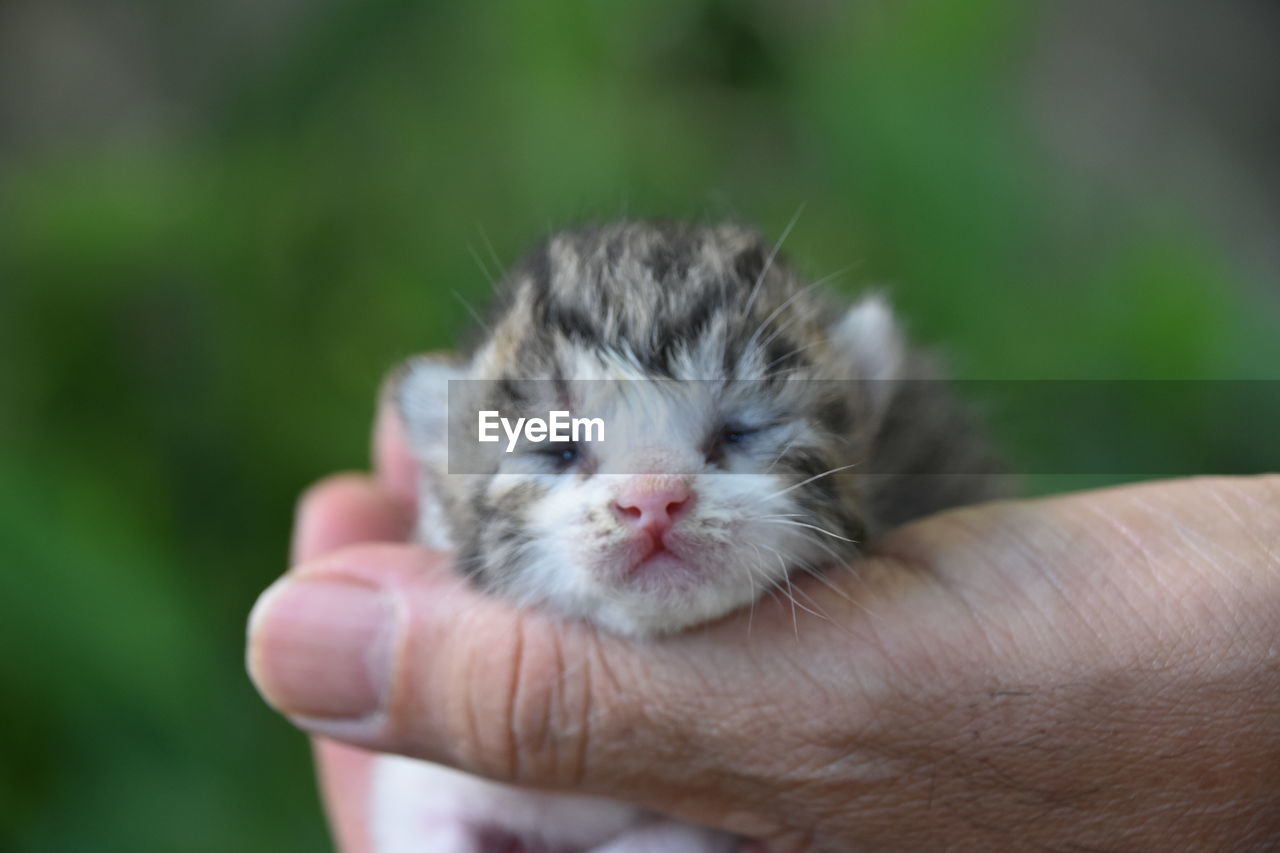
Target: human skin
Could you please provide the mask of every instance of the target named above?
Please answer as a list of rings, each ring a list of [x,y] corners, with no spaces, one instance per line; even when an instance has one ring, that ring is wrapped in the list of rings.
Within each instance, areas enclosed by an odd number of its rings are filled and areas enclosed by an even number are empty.
[[[375,474],[337,476],[311,489],[300,503],[294,541],[294,568],[262,597],[249,623],[248,668],[264,698],[312,736],[326,807],[342,850],[364,851],[369,749],[416,756],[516,784],[622,799],[742,835],[769,850],[1271,850],[1280,845],[1280,476],[1178,480],[954,510],[907,526],[882,539],[856,566],[798,586],[796,610],[781,596],[708,627],[656,641],[636,642],[487,599],[458,581],[446,556],[405,542],[412,526],[414,473],[393,419],[384,411],[375,432]]]

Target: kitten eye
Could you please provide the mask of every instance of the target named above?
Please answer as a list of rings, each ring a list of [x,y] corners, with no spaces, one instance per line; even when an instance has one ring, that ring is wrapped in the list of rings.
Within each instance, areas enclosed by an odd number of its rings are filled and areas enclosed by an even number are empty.
[[[747,426],[732,422],[722,426],[711,434],[707,442],[705,454],[708,461],[718,464],[723,462],[726,452],[740,450],[753,443],[756,437],[770,428],[771,424],[763,424],[756,426]]]
[[[722,428],[719,437],[720,443],[724,445],[740,445],[748,441],[763,430],[758,427],[754,428],[737,425],[727,425]]]
[[[545,458],[551,462],[557,473],[565,470],[577,462],[580,456],[580,451],[577,445],[569,443],[560,443],[537,449],[534,454]]]

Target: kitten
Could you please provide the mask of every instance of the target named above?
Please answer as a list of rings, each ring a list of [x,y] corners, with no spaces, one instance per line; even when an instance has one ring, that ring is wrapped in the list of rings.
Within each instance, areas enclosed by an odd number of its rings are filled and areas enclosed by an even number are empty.
[[[910,347],[884,298],[868,294],[849,307],[794,274],[756,232],[742,227],[625,222],[559,233],[512,271],[488,332],[467,356],[423,356],[408,361],[388,383],[421,470],[420,540],[455,552],[458,568],[492,593],[641,639],[719,619],[797,573],[854,561],[858,546],[885,529],[947,507],[996,497],[1005,490],[992,453],[943,385],[932,361]],[[380,758],[373,813],[382,851],[479,851],[495,833],[554,851],[705,851],[734,849],[734,838],[602,800],[522,791],[407,759]],[[605,440],[515,441],[478,442],[477,412],[491,411],[514,420],[558,410],[599,418]]]

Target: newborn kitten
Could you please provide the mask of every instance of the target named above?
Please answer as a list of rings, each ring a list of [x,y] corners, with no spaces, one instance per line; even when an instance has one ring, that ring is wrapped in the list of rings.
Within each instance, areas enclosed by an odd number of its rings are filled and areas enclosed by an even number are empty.
[[[639,638],[673,632],[725,616],[798,573],[853,561],[860,545],[883,530],[943,508],[994,497],[1003,489],[991,453],[943,388],[930,361],[908,347],[887,303],[873,294],[847,308],[792,273],[754,231],[743,228],[626,222],[556,234],[511,274],[492,325],[470,356],[413,358],[394,375],[389,386],[422,472],[420,540],[455,552],[459,569],[492,593]],[[517,840],[529,849],[563,851],[709,851],[734,849],[734,838],[609,801],[518,790],[408,759],[379,758],[374,789],[373,826],[381,851],[483,851],[498,837]],[[508,419],[546,415],[556,409],[601,419],[604,441],[513,442],[477,443],[477,412],[496,411]]]

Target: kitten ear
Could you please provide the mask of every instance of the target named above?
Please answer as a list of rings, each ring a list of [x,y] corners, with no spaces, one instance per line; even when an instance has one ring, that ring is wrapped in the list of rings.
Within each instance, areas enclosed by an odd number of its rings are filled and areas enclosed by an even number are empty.
[[[886,298],[881,293],[868,293],[858,300],[830,330],[831,339],[845,354],[849,361],[851,378],[866,382],[873,412],[877,418],[882,415],[893,395],[897,380],[904,378],[907,359],[907,346],[905,336]]]
[[[886,381],[901,378],[906,360],[906,344],[905,337],[888,302],[881,293],[869,293],[856,302],[835,325],[831,330],[832,340],[844,350],[851,360],[856,377],[863,380]]]
[[[392,371],[387,381],[385,393],[390,397],[400,417],[412,453],[420,461],[426,463],[440,463],[447,455],[447,432],[449,421],[449,380],[468,378],[467,365],[451,353],[432,353],[414,356]]]

